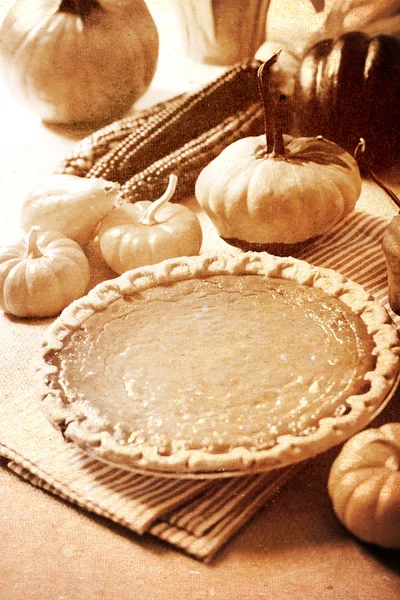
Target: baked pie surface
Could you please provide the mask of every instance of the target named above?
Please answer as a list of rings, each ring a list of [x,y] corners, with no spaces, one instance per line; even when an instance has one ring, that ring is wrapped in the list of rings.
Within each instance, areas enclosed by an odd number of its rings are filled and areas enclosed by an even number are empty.
[[[224,473],[241,474],[277,468],[308,458],[347,438],[370,422],[392,389],[398,373],[398,334],[386,311],[359,286],[331,270],[317,268],[293,258],[280,258],[261,253],[248,253],[236,257],[204,256],[166,261],[158,265],[132,271],[100,285],[64,311],[47,332],[39,374],[44,384],[43,405],[52,423],[63,430],[64,436],[100,459],[127,469],[171,475],[201,476]]]

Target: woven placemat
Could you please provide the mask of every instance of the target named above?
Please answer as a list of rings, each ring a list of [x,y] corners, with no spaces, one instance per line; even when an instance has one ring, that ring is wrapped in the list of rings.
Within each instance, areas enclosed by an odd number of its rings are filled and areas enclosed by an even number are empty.
[[[3,407],[0,423],[0,455],[8,459],[8,467],[27,481],[79,506],[122,525],[139,534],[150,532],[201,560],[209,561],[224,544],[290,477],[295,468],[288,468],[264,474],[213,480],[194,480],[152,477],[125,471],[102,463],[92,458],[73,445],[65,443],[60,433],[54,430],[41,413],[37,398],[28,395]]]

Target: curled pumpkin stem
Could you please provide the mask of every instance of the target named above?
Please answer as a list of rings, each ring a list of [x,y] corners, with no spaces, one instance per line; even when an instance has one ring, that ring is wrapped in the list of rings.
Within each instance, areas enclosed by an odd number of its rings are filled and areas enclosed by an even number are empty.
[[[400,209],[400,200],[393,190],[387,187],[379,177],[374,173],[365,157],[365,153],[366,143],[364,138],[360,138],[359,143],[358,143],[354,152],[354,156],[359,164],[363,167],[370,177],[379,187],[385,191],[394,203],[395,203],[396,207]]]
[[[159,199],[155,200],[140,220],[141,225],[142,224],[151,226],[157,223],[156,214],[160,208],[168,202],[174,195],[177,183],[177,176],[174,174],[170,174],[168,186],[165,192]]]
[[[285,149],[282,129],[281,129],[278,116],[277,104],[276,99],[271,88],[270,77],[270,69],[278,60],[281,50],[278,50],[271,58],[260,66],[258,70],[258,86],[264,110],[264,119],[266,139],[266,148],[258,155],[261,157],[267,155],[274,157],[285,157]]]

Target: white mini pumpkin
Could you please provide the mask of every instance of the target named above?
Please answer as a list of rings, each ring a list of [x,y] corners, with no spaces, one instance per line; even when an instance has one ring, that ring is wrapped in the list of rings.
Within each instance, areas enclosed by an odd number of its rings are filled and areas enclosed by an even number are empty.
[[[89,263],[80,246],[74,241],[55,231],[41,231],[39,227],[33,227],[27,239],[22,240],[18,243],[0,250],[0,307],[6,312],[18,317],[49,317],[57,314],[74,300],[80,297],[85,293],[90,277]]]
[[[157,263],[169,258],[196,255],[200,250],[202,242],[202,231],[199,219],[190,209],[183,205],[170,203],[176,187],[177,179],[176,175],[171,175],[166,192],[154,202],[146,201],[140,201],[133,204],[128,203],[114,208],[101,222],[98,229],[98,238],[102,255],[109,266],[116,272],[120,274],[128,270]]]

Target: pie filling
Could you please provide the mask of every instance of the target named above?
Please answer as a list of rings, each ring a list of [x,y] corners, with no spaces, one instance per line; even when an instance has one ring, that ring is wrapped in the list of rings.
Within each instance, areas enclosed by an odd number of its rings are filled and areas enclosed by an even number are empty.
[[[59,369],[51,386],[61,388],[64,398],[71,402],[89,402],[107,422],[109,429],[118,428],[122,441],[133,446],[150,445],[167,455],[178,449],[211,448],[217,452],[240,446],[253,450],[269,449],[282,434],[304,435],[316,428],[322,417],[341,414],[347,410],[346,398],[369,388],[363,376],[374,368],[373,341],[364,322],[341,301],[314,288],[279,279],[273,279],[255,275],[222,275],[199,279],[191,279],[148,289],[118,300],[90,317],[71,333],[63,348],[52,359]]]

